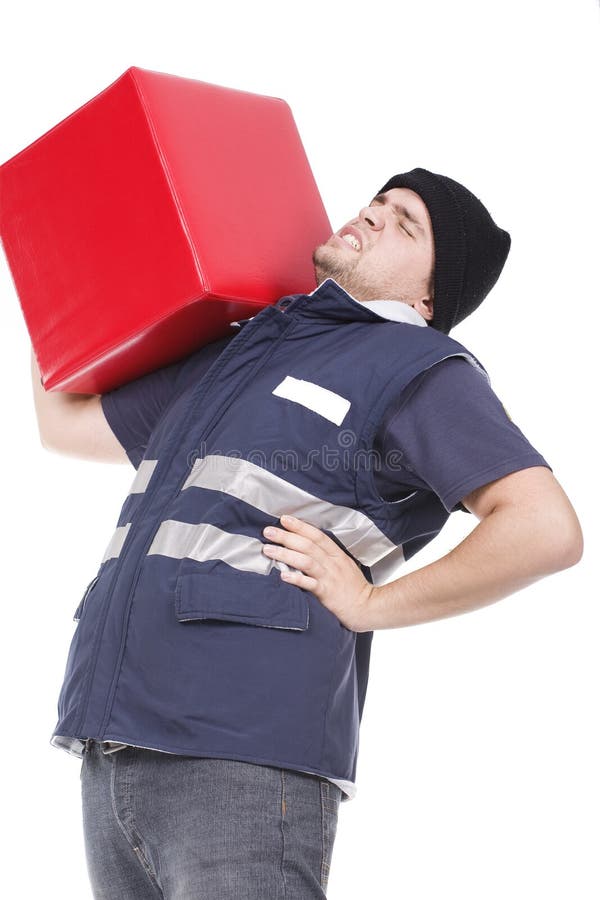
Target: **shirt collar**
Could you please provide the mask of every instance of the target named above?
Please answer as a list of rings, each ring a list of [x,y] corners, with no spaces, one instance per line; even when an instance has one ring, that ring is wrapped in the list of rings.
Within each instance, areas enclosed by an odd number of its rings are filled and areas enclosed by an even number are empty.
[[[396,300],[373,300],[369,301],[359,301],[364,306],[372,310],[382,317],[392,320],[404,322],[420,326],[427,326],[427,322],[424,317],[408,304],[404,302]]]
[[[427,326],[427,322],[425,318],[412,307],[408,304],[402,301],[394,300],[381,300],[359,301],[344,288],[332,279],[327,279],[312,292],[311,295],[317,292],[319,288],[329,280],[333,281],[339,289],[343,290],[347,295],[357,302],[374,312],[381,317],[390,320],[404,322],[420,326]]]

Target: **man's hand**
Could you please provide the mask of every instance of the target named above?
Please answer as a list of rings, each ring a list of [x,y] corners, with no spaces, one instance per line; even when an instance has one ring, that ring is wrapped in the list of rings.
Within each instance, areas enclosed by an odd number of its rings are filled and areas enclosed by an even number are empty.
[[[282,546],[265,544],[262,551],[270,558],[279,560],[299,570],[298,572],[281,572],[282,579],[301,588],[311,591],[339,620],[346,628],[356,631],[368,630],[363,624],[368,616],[368,610],[374,586],[366,580],[357,564],[327,535],[318,528],[292,516],[281,516],[282,529],[270,526],[263,530],[264,537],[277,542]]]
[[[368,583],[352,559],[318,528],[282,515],[281,520],[286,529],[264,529],[265,537],[281,542],[282,547],[264,548],[266,554],[302,571],[295,573],[282,573],[282,578],[310,591],[350,629],[358,632],[417,624],[470,611],[492,603],[528,586],[543,577],[576,564],[583,553],[583,538],[576,514],[561,486],[548,468],[537,466],[517,471],[477,489],[463,499],[463,504],[481,520],[461,543],[441,559],[377,588]]]

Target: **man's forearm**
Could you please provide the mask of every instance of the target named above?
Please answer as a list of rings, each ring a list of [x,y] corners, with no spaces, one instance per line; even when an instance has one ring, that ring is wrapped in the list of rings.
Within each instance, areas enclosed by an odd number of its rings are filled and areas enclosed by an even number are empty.
[[[47,392],[42,385],[40,372],[32,345],[30,359],[33,395],[34,403],[40,438],[43,444],[50,440],[55,431],[61,427],[62,418],[66,411],[95,395],[55,391],[56,392]]]
[[[576,521],[566,532],[564,521],[554,523],[551,514],[542,522],[538,516],[518,518],[510,507],[501,507],[491,513],[455,548],[439,560],[373,590],[365,615],[365,630],[392,628],[422,623],[463,613],[488,605],[524,588],[545,576],[575,564],[581,556],[580,535]]]

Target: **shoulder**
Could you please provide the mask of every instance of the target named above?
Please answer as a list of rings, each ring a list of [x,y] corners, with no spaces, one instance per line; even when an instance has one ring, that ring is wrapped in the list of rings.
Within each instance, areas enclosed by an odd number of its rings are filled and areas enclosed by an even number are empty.
[[[473,408],[475,404],[502,405],[493,390],[486,371],[476,358],[470,354],[467,356],[449,356],[435,363],[416,376],[398,396],[394,398],[387,408],[382,424],[384,432],[395,417],[409,405],[413,411],[434,415],[436,410],[447,412]]]
[[[439,495],[449,512],[471,490],[517,469],[548,464],[511,418],[483,372],[464,358],[452,357],[435,364],[417,378],[388,406],[379,434],[384,453],[401,449],[404,465],[413,471]]]

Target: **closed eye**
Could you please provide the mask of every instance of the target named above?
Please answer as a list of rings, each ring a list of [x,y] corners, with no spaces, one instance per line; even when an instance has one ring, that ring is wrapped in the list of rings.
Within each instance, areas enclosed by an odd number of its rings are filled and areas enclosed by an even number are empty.
[[[404,226],[400,220],[402,215],[399,210],[397,214],[398,216],[400,226],[410,237],[414,237],[412,233]],[[381,205],[386,205],[382,202],[375,199],[368,205],[373,206],[374,204]]]

